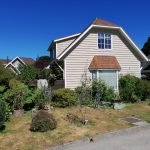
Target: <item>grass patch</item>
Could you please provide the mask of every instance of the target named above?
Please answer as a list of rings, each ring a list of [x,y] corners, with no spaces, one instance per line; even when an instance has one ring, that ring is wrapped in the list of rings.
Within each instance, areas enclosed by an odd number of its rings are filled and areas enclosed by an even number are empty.
[[[58,126],[55,130],[42,133],[38,132],[34,133],[29,130],[31,119],[31,113],[30,111],[26,112],[23,116],[17,117],[11,116],[10,121],[6,123],[6,129],[4,132],[0,133],[0,150],[9,150],[13,149],[26,150],[39,150],[48,148],[48,147],[73,141],[84,137],[88,137],[93,136],[97,134],[100,134],[119,129],[131,127],[131,125],[124,121],[119,118],[135,115],[133,116],[135,116],[142,119],[148,121],[146,122],[150,122],[150,106],[148,106],[148,102],[139,102],[141,103],[132,104],[128,104],[128,105],[125,109],[121,110],[105,109],[99,109],[87,108],[87,119],[89,120],[88,125],[84,126],[83,125],[79,126],[69,122],[66,117],[67,113],[73,113],[81,117],[81,115],[78,108],[56,108],[52,110],[52,112],[58,122]]]

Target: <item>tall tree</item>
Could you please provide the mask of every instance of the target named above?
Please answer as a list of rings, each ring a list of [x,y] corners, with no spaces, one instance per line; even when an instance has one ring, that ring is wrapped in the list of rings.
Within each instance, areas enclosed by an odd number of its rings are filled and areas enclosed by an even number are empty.
[[[39,69],[43,69],[49,65],[52,59],[48,56],[40,56],[42,57],[38,57],[36,61],[34,66]]]
[[[149,56],[150,54],[150,37],[148,37],[147,43],[146,41],[142,49],[143,53],[147,56]]]

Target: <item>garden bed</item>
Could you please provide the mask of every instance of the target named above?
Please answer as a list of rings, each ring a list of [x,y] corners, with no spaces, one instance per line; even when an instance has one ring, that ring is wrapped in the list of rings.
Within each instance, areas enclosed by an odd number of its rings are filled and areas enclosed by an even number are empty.
[[[31,111],[26,112],[22,116],[14,117],[16,116],[11,116],[10,121],[6,123],[6,129],[1,133],[0,134],[0,142],[1,140],[0,149],[3,150],[7,150],[16,149],[27,150],[31,149],[34,150],[34,149],[38,150],[45,149],[52,146],[62,144],[64,143],[73,141],[84,137],[89,137],[93,136],[97,134],[100,134],[119,129],[131,127],[131,125],[127,123],[127,122],[120,119],[120,118],[129,116],[133,116],[133,115],[144,120],[148,122],[150,122],[150,106],[148,106],[148,102],[139,102],[141,103],[131,104],[127,104],[127,107],[122,110],[114,110],[110,108],[108,109],[99,109],[87,108],[87,116],[86,116],[89,121],[87,125],[77,125],[72,123],[68,121],[66,117],[68,113],[73,113],[79,116],[81,115],[78,108],[77,107],[65,108],[55,108],[51,111],[55,117],[58,122],[57,128],[55,130],[41,133],[39,132],[32,132],[29,130],[31,121]]]

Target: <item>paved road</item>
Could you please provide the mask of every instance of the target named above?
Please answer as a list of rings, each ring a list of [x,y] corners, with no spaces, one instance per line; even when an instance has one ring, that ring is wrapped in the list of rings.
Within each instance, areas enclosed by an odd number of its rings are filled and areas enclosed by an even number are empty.
[[[48,149],[51,150],[150,150],[150,125],[146,125],[148,126],[136,127],[132,128],[118,131],[109,133],[102,135],[94,137],[94,142],[89,142],[89,139],[85,139],[61,146],[60,146]]]

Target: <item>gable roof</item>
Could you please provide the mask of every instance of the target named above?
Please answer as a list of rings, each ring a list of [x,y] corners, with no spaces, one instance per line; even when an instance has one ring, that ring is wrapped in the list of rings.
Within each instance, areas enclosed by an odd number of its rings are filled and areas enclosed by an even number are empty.
[[[89,69],[115,69],[120,70],[121,68],[115,56],[94,56],[90,64]]]
[[[10,61],[5,67],[6,68],[10,65],[12,65],[14,61],[18,60],[17,59],[23,63],[23,64],[30,65],[34,64],[35,61],[31,58],[19,57],[17,55],[17,57]]]
[[[59,42],[64,40],[68,40],[69,39],[78,37],[81,33],[76,33],[78,34],[75,34],[64,37],[58,39],[52,40],[55,42]]]
[[[33,65],[35,62],[35,60],[31,58],[21,57],[20,56],[21,61],[22,59],[24,63],[28,65]]]
[[[59,55],[57,59],[60,60],[60,59],[64,59],[66,55],[71,49],[74,46],[90,31],[92,30],[90,29],[97,28],[106,28],[114,30],[117,30],[127,41],[139,56],[141,62],[142,61],[148,61],[147,57],[143,54],[143,53],[134,43],[124,30],[120,27],[112,23],[111,23],[98,18],[94,20],[92,24],[77,37],[63,52]]]
[[[48,48],[48,51],[50,51],[52,47],[53,47],[55,43],[60,42],[71,39],[75,39],[74,40],[78,37],[80,37],[78,36],[82,33],[78,33],[76,34],[75,34],[64,37],[57,39],[53,40]]]

